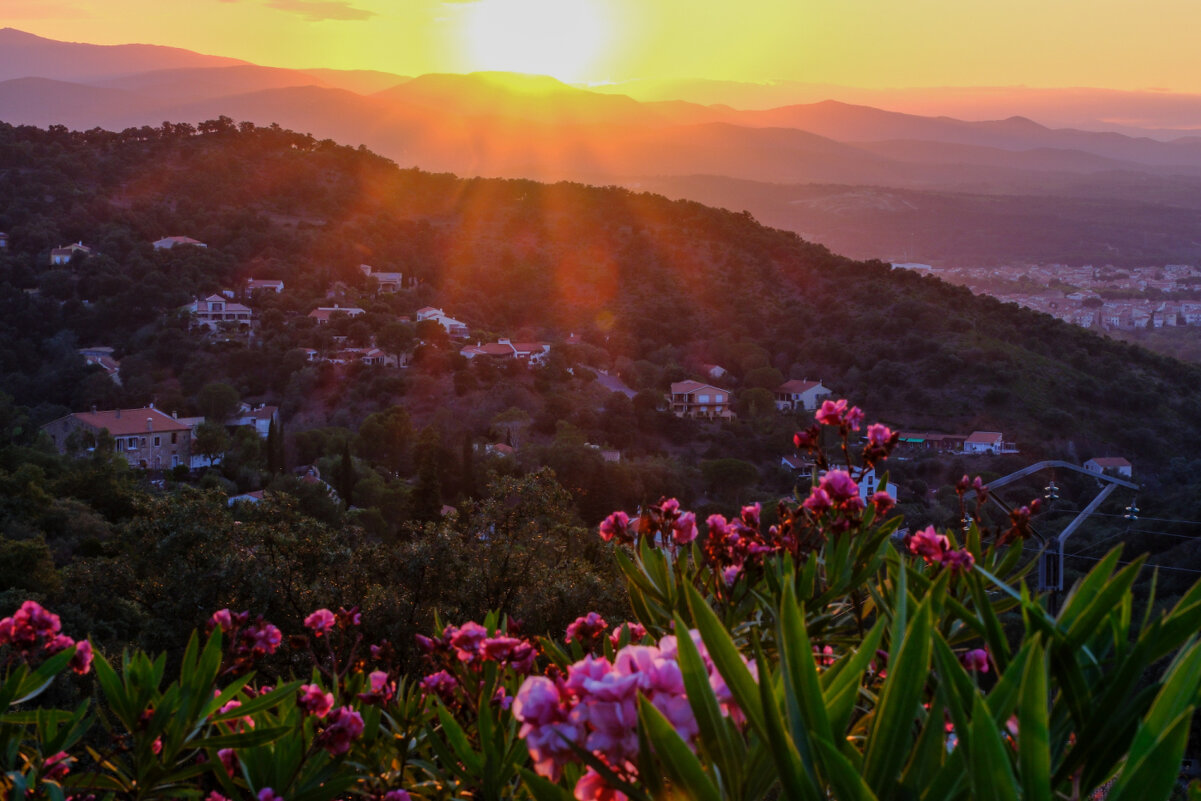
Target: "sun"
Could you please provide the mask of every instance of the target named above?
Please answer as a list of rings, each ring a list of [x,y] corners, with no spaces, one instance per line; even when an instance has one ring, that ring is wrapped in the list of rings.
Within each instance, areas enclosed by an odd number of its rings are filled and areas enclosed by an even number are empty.
[[[603,0],[479,0],[465,7],[464,41],[466,59],[474,71],[506,71],[547,75],[569,82],[585,80],[587,71],[602,54],[610,38],[609,21],[602,7]]]

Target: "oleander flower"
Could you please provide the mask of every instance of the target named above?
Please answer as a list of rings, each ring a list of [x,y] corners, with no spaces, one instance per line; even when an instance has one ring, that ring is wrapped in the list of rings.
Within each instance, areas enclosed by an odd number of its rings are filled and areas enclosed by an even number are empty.
[[[332,694],[324,691],[317,685],[307,684],[301,686],[298,691],[297,705],[305,715],[310,715],[319,719],[326,717],[334,705],[334,698]]]
[[[986,649],[973,649],[964,654],[962,660],[964,665],[968,670],[978,672],[985,673],[989,672],[989,655]]]
[[[335,622],[335,616],[330,610],[322,608],[315,611],[304,619],[304,624],[312,633],[314,637],[322,637],[334,628]]]

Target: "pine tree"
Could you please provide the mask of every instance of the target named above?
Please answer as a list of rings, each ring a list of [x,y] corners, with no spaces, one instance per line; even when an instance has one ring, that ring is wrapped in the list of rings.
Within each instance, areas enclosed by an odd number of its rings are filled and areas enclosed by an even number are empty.
[[[358,481],[349,448],[349,442],[344,442],[343,451],[337,478],[337,491],[348,509],[351,505],[354,487]]]
[[[280,466],[278,462],[278,444],[279,434],[276,421],[273,418],[270,423],[266,440],[266,452],[267,472],[272,476],[280,472]]]
[[[442,505],[442,489],[439,475],[440,471],[440,456],[441,444],[436,430],[427,426],[421,433],[417,447],[417,482],[412,495],[413,515],[420,520],[435,520],[440,516]]]
[[[476,494],[474,468],[474,445],[473,438],[470,432],[465,432],[463,438],[463,444],[461,461],[462,477],[461,485],[464,496],[473,498]]]

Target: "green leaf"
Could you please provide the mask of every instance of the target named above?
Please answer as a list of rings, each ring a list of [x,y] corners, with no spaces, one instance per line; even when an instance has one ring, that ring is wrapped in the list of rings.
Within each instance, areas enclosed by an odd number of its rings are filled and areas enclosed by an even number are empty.
[[[574,801],[573,793],[528,769],[522,768],[519,772],[526,787],[536,801]]]
[[[705,600],[693,586],[689,584],[685,586],[692,615],[715,667],[726,682],[735,700],[751,725],[761,736],[765,736],[763,716],[756,683],[729,634]]]
[[[1018,736],[1019,762],[1024,801],[1051,801],[1051,781],[1049,737],[1047,668],[1046,657],[1041,643],[1036,638],[1031,647],[1031,654],[1026,661],[1021,681],[1018,711]]]
[[[688,631],[688,627],[680,616],[675,614],[675,631],[680,632],[676,638],[679,661],[688,700],[697,721],[701,747],[731,785],[738,786],[746,750],[740,740],[736,741],[721,710],[711,685],[705,665]]]
[[[267,727],[261,726],[256,728],[233,734],[216,735],[199,739],[194,742],[195,747],[212,749],[233,748],[250,748],[270,743],[291,732],[291,727],[287,726]]]
[[[971,742],[969,754],[969,778],[972,801],[1018,801],[1018,791],[1006,747],[986,702],[980,695],[976,694],[973,699],[971,730]]]
[[[1115,784],[1107,797],[1107,801],[1166,801],[1174,787],[1187,743],[1189,728],[1194,708],[1188,707],[1162,731],[1146,739],[1136,738],[1136,742]]]
[[[877,795],[873,793],[861,774],[844,754],[840,753],[833,744],[817,739],[814,743],[820,761],[834,791],[833,797],[840,801],[877,801]]]
[[[892,663],[879,697],[864,759],[863,773],[868,785],[881,794],[896,783],[913,742],[914,723],[928,677],[931,654],[931,608],[935,595],[930,595],[924,600],[904,633],[898,653]],[[895,651],[897,641],[891,645]]]
[[[700,762],[669,721],[648,700],[639,696],[639,719],[646,730],[653,748],[668,777],[679,792],[692,801],[721,801],[721,794],[705,772]]]
[[[818,801],[819,791],[812,778],[815,773],[813,756],[809,752],[809,739],[801,721],[800,732],[803,739],[799,744],[785,729],[780,713],[779,694],[765,668],[759,682],[760,697],[767,734],[765,738],[778,777],[787,798]],[[758,646],[756,652],[757,664],[768,665]]]

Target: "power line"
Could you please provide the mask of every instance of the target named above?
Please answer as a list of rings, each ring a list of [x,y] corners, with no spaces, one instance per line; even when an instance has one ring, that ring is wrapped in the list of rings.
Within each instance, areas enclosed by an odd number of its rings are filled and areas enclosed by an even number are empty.
[[[1201,574],[1201,570],[1173,567],[1157,564],[1147,563],[1143,565],[1146,567],[1195,574]],[[1064,554],[1065,558],[1070,557],[1084,559],[1097,562],[1102,561],[1102,558],[1085,556],[1078,554]],[[1118,565],[1129,565],[1133,562],[1123,561],[1117,561]]]
[[[1188,525],[1192,525],[1201,526],[1201,521],[1197,521],[1173,519],[1150,517],[1139,515],[1137,519],[1141,520]],[[1094,512],[1093,514],[1097,516],[1118,517],[1126,517],[1125,514]],[[1052,510],[1055,511],[1071,511],[1069,510]]]

